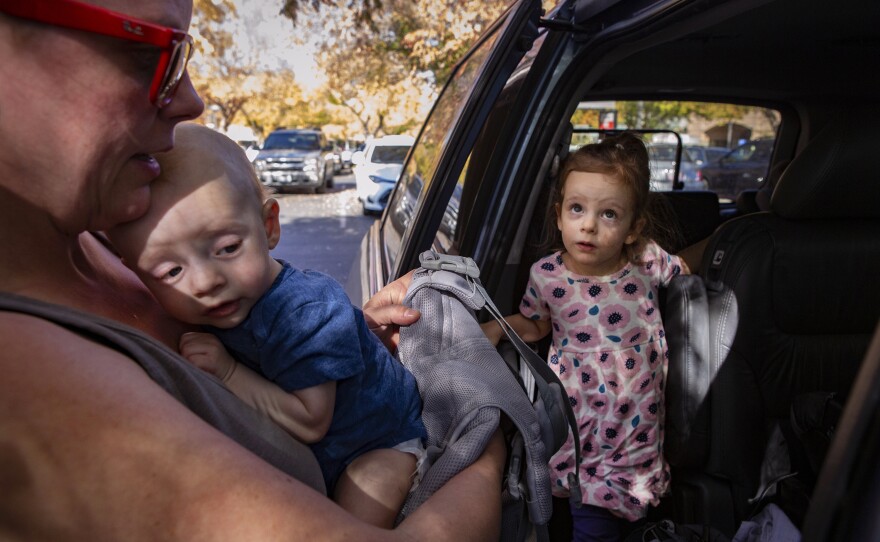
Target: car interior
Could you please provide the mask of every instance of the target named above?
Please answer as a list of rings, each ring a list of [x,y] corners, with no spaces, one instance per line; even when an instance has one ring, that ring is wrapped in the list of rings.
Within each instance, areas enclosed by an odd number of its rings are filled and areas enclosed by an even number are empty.
[[[673,469],[673,492],[653,514],[680,522],[710,525],[732,536],[740,522],[754,514],[761,493],[773,489],[798,527],[804,523],[813,487],[789,488],[793,498],[785,503],[785,484],[762,478],[769,443],[777,427],[786,425],[799,398],[812,392],[832,393],[843,402],[850,394],[880,315],[880,286],[874,274],[880,262],[880,184],[876,179],[875,152],[880,146],[880,74],[872,67],[880,56],[880,4],[857,1],[833,4],[816,0],[765,0],[737,2],[693,2],[662,21],[663,30],[652,29],[652,23],[597,43],[590,42],[588,21],[582,29],[584,44],[560,83],[556,105],[549,105],[541,120],[548,126],[533,150],[540,155],[523,175],[537,180],[528,192],[509,202],[512,213],[495,218],[493,247],[487,249],[464,233],[451,250],[465,254],[486,250],[483,280],[503,314],[515,313],[527,281],[530,264],[547,253],[542,243],[547,221],[553,219],[548,199],[558,166],[570,150],[571,117],[579,102],[602,100],[691,100],[753,105],[778,110],[780,121],[765,190],[742,193],[735,201],[723,202],[711,191],[670,191],[658,193],[683,234],[679,241],[665,247],[672,252],[705,240],[698,287],[688,283],[670,291],[663,312],[672,353],[668,375],[666,452]],[[490,163],[507,115],[518,106],[525,81],[513,78],[501,95],[473,150],[463,190],[456,208],[461,231],[466,231],[471,209],[484,208],[493,197],[485,179],[504,168]],[[567,526],[559,517],[555,539]],[[480,141],[493,142],[481,150]]]
[[[854,513],[880,506],[875,459],[859,455],[880,445],[875,399],[867,398],[862,381],[876,377],[875,362],[863,362],[880,317],[880,283],[873,276],[880,263],[880,192],[874,154],[880,145],[880,72],[874,68],[880,55],[880,1],[852,0],[832,4],[819,0],[570,1],[530,28],[506,45],[526,53],[494,94],[473,128],[463,129],[477,113],[465,108],[461,122],[453,125],[460,97],[483,91],[466,83],[502,39],[490,36],[463,61],[421,133],[385,215],[364,242],[377,280],[392,279],[418,266],[418,254],[427,248],[472,257],[480,268],[482,282],[502,314],[517,313],[532,263],[550,253],[546,233],[556,222],[550,197],[562,162],[578,143],[584,103],[690,102],[753,107],[773,114],[772,152],[759,186],[720,198],[717,190],[685,190],[680,176],[668,188],[654,191],[656,207],[680,235],[657,241],[668,251],[696,250],[701,256],[694,275],[674,280],[662,294],[661,310],[670,351],[666,393],[665,453],[672,467],[672,491],[648,517],[713,527],[731,538],[740,524],[768,502],[779,505],[808,540],[823,540],[833,526],[840,540],[863,540],[855,532],[880,532],[880,518],[874,513],[862,517],[874,525],[857,524]],[[551,525],[551,540],[571,539],[567,505],[562,501]],[[624,128],[648,134],[675,127],[628,120]],[[866,485],[852,473],[876,477],[863,502],[851,492]],[[811,401],[813,434],[795,431]],[[833,438],[837,429],[855,430],[857,422],[862,432],[852,443]],[[784,454],[788,467],[770,468]],[[534,348],[545,356],[549,338]]]

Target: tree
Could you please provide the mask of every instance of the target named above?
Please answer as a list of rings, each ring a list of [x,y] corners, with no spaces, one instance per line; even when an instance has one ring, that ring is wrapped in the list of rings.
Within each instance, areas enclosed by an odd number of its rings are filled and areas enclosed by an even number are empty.
[[[197,53],[191,63],[190,73],[195,87],[206,104],[209,114],[208,122],[213,122],[217,128],[225,131],[250,99],[253,91],[253,81],[247,81],[254,73],[253,67],[249,65],[246,58],[236,47],[231,31],[226,23],[237,18],[236,8],[230,0],[195,0],[193,10],[193,21],[191,27]]]
[[[328,100],[348,113],[358,124],[365,136],[401,132],[420,125],[455,63],[504,8],[504,2],[485,2],[478,0],[394,0],[354,2],[350,0],[312,0],[306,3],[286,1],[282,9],[305,34],[323,36],[319,43],[319,63],[327,77],[326,94]],[[320,32],[315,21],[331,17],[336,22],[333,33]]]
[[[261,51],[267,48],[260,33],[247,32],[245,27],[254,21],[244,19],[238,11],[234,0],[195,0],[193,22],[190,30],[194,38],[197,53],[193,58],[190,71],[194,85],[206,104],[205,122],[224,132],[234,123],[245,124],[262,136],[278,127],[322,126],[329,123],[342,122],[325,100],[307,96],[296,82],[294,73],[287,67],[265,65],[266,59],[245,51]],[[258,15],[255,10],[243,14],[251,16]]]

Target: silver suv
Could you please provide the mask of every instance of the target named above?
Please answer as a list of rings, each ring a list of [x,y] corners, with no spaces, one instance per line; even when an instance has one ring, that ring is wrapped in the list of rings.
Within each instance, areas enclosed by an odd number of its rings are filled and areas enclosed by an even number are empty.
[[[274,131],[268,136],[254,161],[254,166],[261,182],[266,186],[276,188],[280,193],[290,188],[305,188],[321,194],[333,186],[333,165],[324,158],[330,146],[322,132],[315,129],[283,129]]]

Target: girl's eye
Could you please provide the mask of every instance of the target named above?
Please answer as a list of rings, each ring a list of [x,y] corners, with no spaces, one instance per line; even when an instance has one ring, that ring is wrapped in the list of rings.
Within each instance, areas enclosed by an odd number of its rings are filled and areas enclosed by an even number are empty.
[[[603,211],[602,215],[604,218],[611,219],[616,218],[617,214],[615,211],[609,209],[604,211]]]
[[[165,276],[168,278],[172,278],[177,276],[178,275],[182,272],[182,267],[178,266],[177,266],[168,271]]]
[[[571,207],[571,211],[575,213],[579,213],[583,211],[583,209],[581,205],[579,204],[572,204]]]

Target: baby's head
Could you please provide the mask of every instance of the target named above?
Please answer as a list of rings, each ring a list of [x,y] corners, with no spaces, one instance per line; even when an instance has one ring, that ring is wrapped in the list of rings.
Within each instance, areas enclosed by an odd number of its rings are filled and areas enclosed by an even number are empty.
[[[648,202],[650,194],[650,173],[647,149],[640,138],[630,133],[607,137],[598,143],[586,145],[569,155],[562,167],[553,197],[556,222],[555,236],[572,258],[577,262],[583,262],[584,270],[601,271],[614,266],[613,261],[624,260],[635,261],[645,240],[642,235],[648,218]]]
[[[151,185],[151,203],[146,215],[114,228],[107,233],[128,267],[134,270],[170,314],[185,322],[228,328],[241,323],[259,298],[270,286],[282,267],[268,253],[277,244],[280,234],[277,202],[271,199],[265,201],[254,171],[243,150],[233,141],[218,132],[197,124],[181,124],[175,129],[175,148],[156,157],[162,168],[161,176]]]

